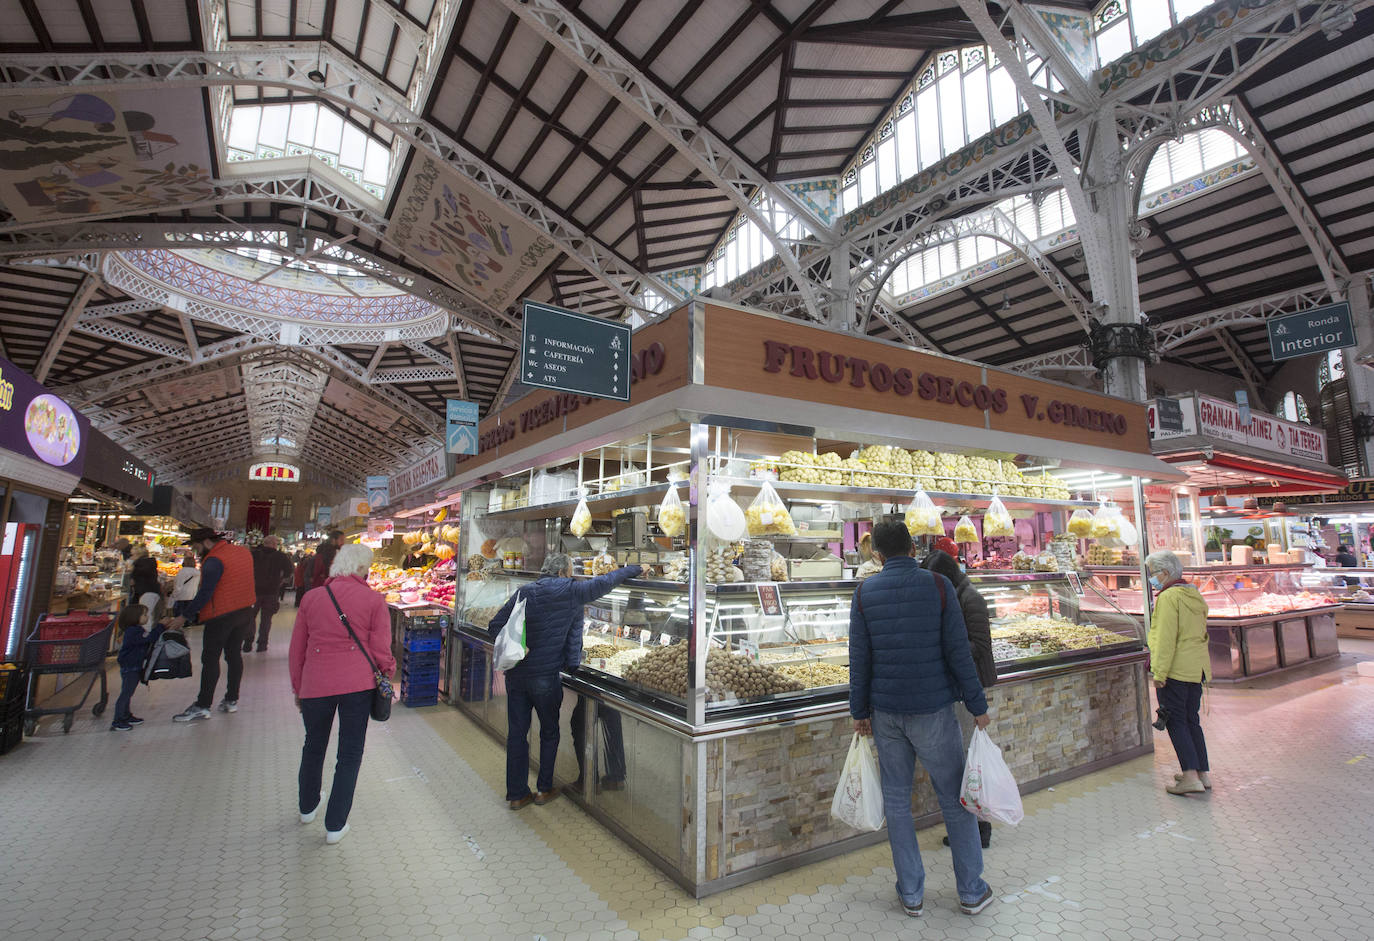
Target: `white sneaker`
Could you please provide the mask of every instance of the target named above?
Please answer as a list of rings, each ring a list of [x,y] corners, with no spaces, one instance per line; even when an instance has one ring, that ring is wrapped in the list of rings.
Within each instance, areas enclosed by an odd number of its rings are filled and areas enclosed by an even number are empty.
[[[187,709],[173,717],[173,721],[180,722],[187,722],[211,718],[210,710],[193,703]]]
[[[232,700],[224,699],[219,703],[218,708],[219,712],[234,713],[238,711],[238,704],[237,700]]]
[[[340,831],[326,831],[326,844],[331,845],[339,843],[350,830],[350,825],[346,823]]]
[[[318,809],[318,804],[316,808],[308,813],[300,813],[300,820],[302,824],[308,824],[313,822],[316,818]]]

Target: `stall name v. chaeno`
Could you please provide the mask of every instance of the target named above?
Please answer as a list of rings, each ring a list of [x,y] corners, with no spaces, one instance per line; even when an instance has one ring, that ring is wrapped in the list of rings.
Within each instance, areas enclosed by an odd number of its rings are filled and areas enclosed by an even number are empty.
[[[532,431],[598,400],[594,397],[565,393],[560,393],[545,399],[539,404],[521,411],[517,421],[500,422],[493,428],[479,436],[479,454],[513,440],[519,432]],[[656,375],[662,371],[666,357],[665,350],[661,343],[655,342],[631,356],[631,381],[632,385],[645,376]],[[471,459],[474,455],[459,456],[456,463]]]
[[[854,389],[869,386],[879,392],[904,396],[917,395],[920,399],[1003,414],[1009,409],[1007,390],[925,371],[917,373],[906,367],[893,368],[890,364],[764,339],[764,371],[778,374],[786,368],[791,376],[835,384],[847,381]],[[1021,394],[1020,399],[1028,420],[1043,421],[1119,435],[1127,434],[1128,422],[1124,415],[1053,399],[1042,403],[1039,395]]]

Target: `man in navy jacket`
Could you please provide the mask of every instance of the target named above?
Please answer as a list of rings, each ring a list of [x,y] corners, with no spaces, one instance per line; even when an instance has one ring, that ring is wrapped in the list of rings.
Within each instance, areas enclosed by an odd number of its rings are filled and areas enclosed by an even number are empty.
[[[954,587],[946,577],[923,569],[912,556],[913,542],[902,521],[883,521],[873,528],[873,552],[883,563],[883,570],[860,584],[851,603],[849,651],[851,681],[850,708],[857,734],[874,737],[878,754],[889,839],[897,875],[897,891],[906,915],[922,915],[924,874],[911,811],[915,760],[919,758],[935,789],[949,836],[961,910],[976,915],[992,901],[992,890],[982,878],[982,853],[976,818],[961,807],[960,798],[965,755],[953,704],[962,701],[981,730],[989,724],[987,701],[976,673],[963,616]]]
[[[553,771],[560,739],[559,716],[562,694],[560,671],[574,671],[582,662],[583,606],[613,590],[619,584],[642,573],[640,565],[630,565],[591,579],[572,579],[570,558],[564,553],[549,553],[541,568],[541,578],[513,594],[489,623],[489,634],[494,640],[508,621],[517,597],[525,598],[525,635],[527,654],[522,661],[505,672],[508,713],[507,759],[507,799],[512,810],[518,810],[532,802],[541,805],[557,797],[560,791],[553,784]],[[538,794],[531,794],[528,783],[529,750],[528,741],[532,710],[538,714],[540,725],[540,764],[537,782]]]

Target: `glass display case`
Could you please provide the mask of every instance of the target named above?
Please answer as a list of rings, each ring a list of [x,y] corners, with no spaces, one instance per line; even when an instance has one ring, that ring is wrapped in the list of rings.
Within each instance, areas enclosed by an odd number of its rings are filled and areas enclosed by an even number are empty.
[[[1305,591],[1331,596],[1339,605],[1334,614],[1336,632],[1339,637],[1374,638],[1374,567],[1343,568],[1329,567],[1315,567],[1302,572],[1301,579]]]
[[[1227,683],[1337,655],[1336,612],[1340,603],[1338,596],[1305,565],[1212,565],[1184,568],[1184,578],[1199,589],[1208,605],[1209,648],[1214,680]],[[1093,585],[1125,612],[1143,612],[1142,577],[1137,569],[1094,567],[1090,569]]]
[[[776,863],[814,859],[882,837],[851,832],[829,817],[830,784],[849,741],[849,620],[863,536],[880,520],[905,520],[923,474],[936,489],[926,491],[942,511],[916,522],[919,556],[943,534],[959,540],[972,584],[988,604],[999,682],[989,693],[990,712],[1018,731],[1017,780],[1031,789],[1150,751],[1143,625],[1098,584],[1070,571],[1011,570],[1024,558],[1048,567],[1071,566],[1080,542],[1068,522],[1105,510],[1091,493],[1074,492],[1047,471],[1048,458],[1024,471],[1005,453],[972,454],[966,460],[935,452],[703,424],[677,424],[604,446],[566,448],[542,466],[475,481],[463,493],[449,667],[449,699],[496,736],[507,734],[505,675],[492,668],[491,620],[516,590],[534,581],[550,553],[566,553],[582,579],[636,563],[645,571],[583,607],[581,665],[564,675],[563,736],[554,775],[591,814],[697,894],[756,878]],[[924,823],[938,819],[932,797],[914,811]],[[723,536],[716,513],[737,519],[738,530]]]

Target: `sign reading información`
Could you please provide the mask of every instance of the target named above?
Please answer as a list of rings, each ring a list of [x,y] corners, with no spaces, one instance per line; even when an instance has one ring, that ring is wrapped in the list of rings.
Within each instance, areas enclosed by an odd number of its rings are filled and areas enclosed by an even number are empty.
[[[527,300],[524,304],[524,317],[519,377],[527,385],[595,397],[626,401],[630,399],[630,358],[631,328],[626,324],[616,323]]]

